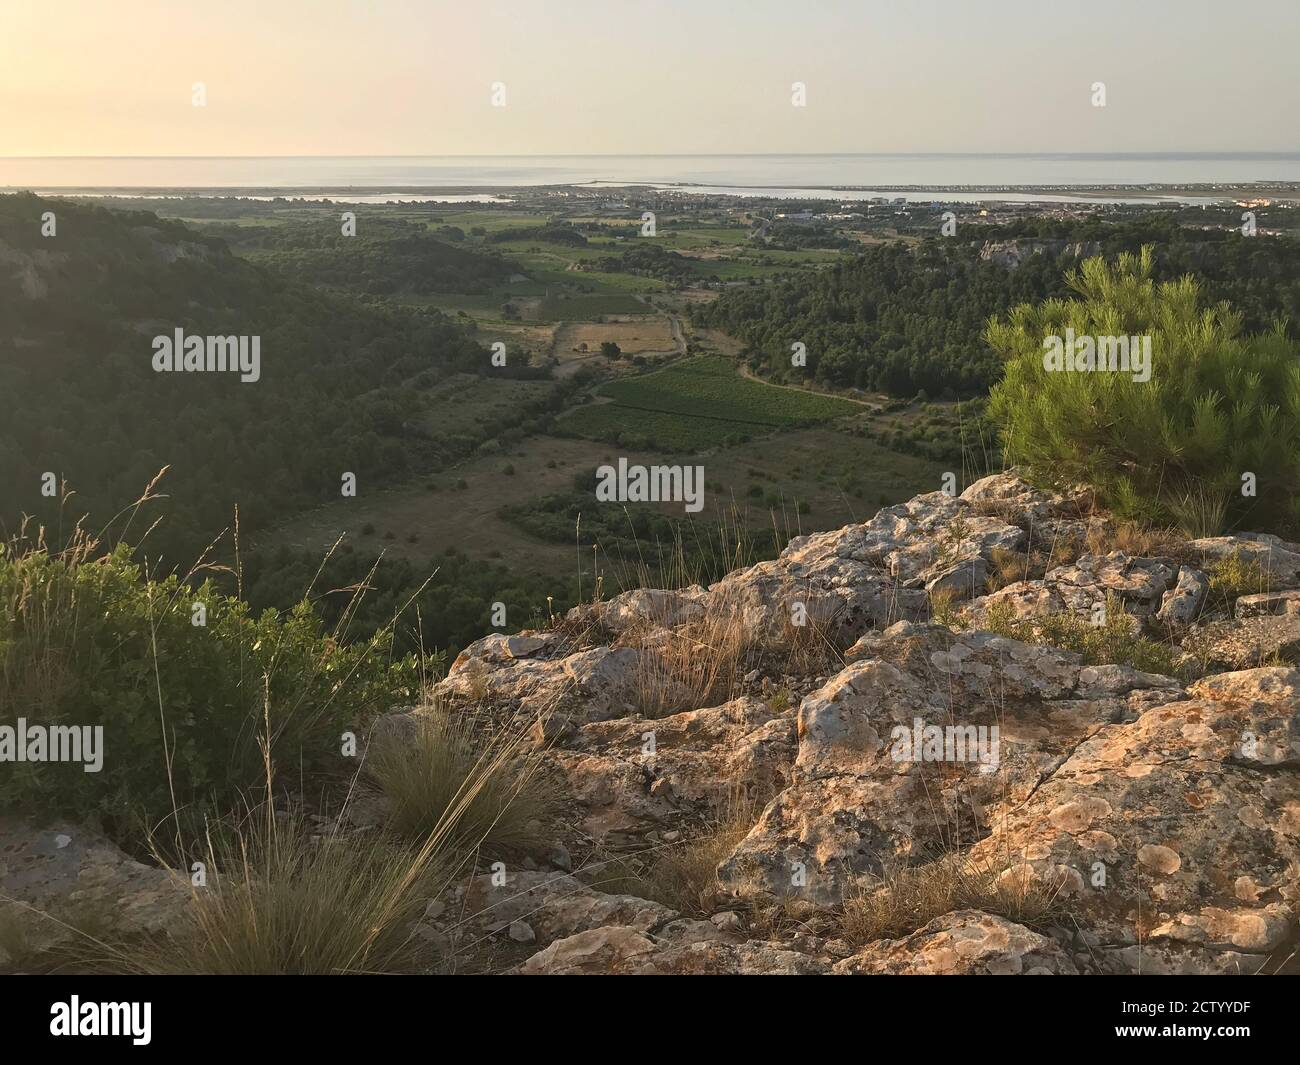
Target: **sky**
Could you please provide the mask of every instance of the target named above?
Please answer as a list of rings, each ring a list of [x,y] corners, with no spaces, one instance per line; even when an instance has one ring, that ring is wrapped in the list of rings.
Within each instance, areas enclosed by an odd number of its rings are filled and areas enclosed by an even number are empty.
[[[962,152],[1232,152],[1300,150],[1300,4],[1293,0],[1088,0],[688,0],[424,0],[0,0],[0,155],[467,155]],[[806,107],[791,105],[794,82],[806,85]],[[1093,83],[1105,84],[1106,107],[1093,106]],[[194,83],[204,83],[206,106],[193,106]],[[505,106],[492,106],[495,83],[503,84]]]

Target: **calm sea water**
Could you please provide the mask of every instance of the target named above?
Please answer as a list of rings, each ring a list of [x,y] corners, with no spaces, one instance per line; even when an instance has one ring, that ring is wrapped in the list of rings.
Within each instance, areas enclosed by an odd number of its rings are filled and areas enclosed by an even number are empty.
[[[218,190],[352,190],[408,192],[438,189],[502,188],[512,186],[638,184],[687,187],[702,192],[805,196],[821,191],[849,200],[843,187],[856,187],[863,196],[909,184],[946,189],[972,185],[998,188],[1114,184],[1245,183],[1255,181],[1300,181],[1300,153],[1240,153],[1236,154],[1066,155],[854,155],[407,157],[123,157],[0,158],[0,188],[49,191],[205,189]],[[913,198],[934,199],[934,192]],[[958,192],[944,198],[966,198]]]

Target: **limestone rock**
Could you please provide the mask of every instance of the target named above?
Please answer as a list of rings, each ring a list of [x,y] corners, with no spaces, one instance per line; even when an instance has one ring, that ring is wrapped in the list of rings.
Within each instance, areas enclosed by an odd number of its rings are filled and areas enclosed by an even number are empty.
[[[853,662],[802,701],[799,713],[799,745],[792,784],[766,807],[753,829],[718,869],[723,881],[736,887],[757,886],[776,895],[800,895],[827,905],[838,900],[855,877],[925,860],[958,839],[971,843],[983,837],[1004,813],[1029,797],[1079,743],[1111,721],[1135,718],[1150,707],[1182,696],[1182,689],[1170,679],[1130,670],[1082,667],[1077,655],[984,633],[952,633],[940,626],[899,623],[869,641],[875,657]],[[945,730],[945,741],[936,759],[909,742],[921,726]],[[1080,693],[1081,676],[1091,687]]]
[[[652,653],[629,647],[619,648],[600,646],[553,658],[516,657],[508,652],[507,637],[497,636],[478,641],[460,654],[445,679],[435,687],[433,696],[456,703],[474,703],[487,700],[514,704],[533,716],[562,713],[586,722],[636,713],[642,685],[637,682],[648,673],[655,672]]]
[[[1209,580],[1202,571],[1183,565],[1179,570],[1175,586],[1165,593],[1156,616],[1163,622],[1173,625],[1188,625],[1195,621],[1202,608],[1209,590]]]
[[[1197,663],[1202,670],[1219,670],[1232,671],[1271,664],[1276,659],[1288,662],[1300,661],[1300,614],[1274,615],[1270,614],[1209,623],[1184,637],[1182,647]]]
[[[29,905],[63,920],[82,917],[124,936],[172,931],[181,928],[190,897],[188,880],[172,872],[135,861],[102,836],[90,830],[60,821],[40,827],[18,816],[0,816],[0,895]]]
[[[517,942],[538,942],[543,945],[603,926],[616,925],[640,932],[647,932],[672,920],[677,914],[661,904],[635,896],[605,894],[591,888],[569,875],[552,872],[518,870],[510,873],[505,884],[497,887],[490,875],[477,876],[453,893],[448,908],[460,924],[484,933],[504,932]],[[514,930],[520,923],[529,928],[531,939],[518,939]]]
[[[1077,968],[1067,952],[1053,940],[1004,918],[973,910],[963,910],[941,916],[907,937],[874,943],[833,967],[836,974],[943,975],[1077,975]]]
[[[1192,687],[1188,698],[1153,707],[1133,721],[1107,725],[1086,738],[1033,794],[998,821],[998,830],[972,847],[971,859],[1003,870],[1009,884],[1066,883],[1073,912],[1110,948],[1165,941],[1194,945],[1201,951],[1231,950],[1260,962],[1294,931],[1294,914],[1300,891],[1294,872],[1300,859],[1300,778],[1267,769],[1295,759],[1300,672],[1274,668],[1212,678]],[[1212,961],[1189,962],[1185,951],[1182,960],[1197,972],[1214,970]]]
[[[1291,615],[1300,613],[1300,588],[1291,590],[1266,592],[1246,595],[1237,598],[1235,606],[1235,615],[1239,618],[1284,614]]]
[[[650,937],[623,926],[594,929],[554,943],[525,962],[517,970],[524,975],[624,974],[629,975],[792,975],[828,973],[831,966],[825,961],[763,942],[727,943],[707,939],[679,944],[658,944]]]
[[[639,718],[586,724],[565,749],[553,753],[585,815],[584,828],[595,837],[671,824],[685,815],[713,816],[741,789],[750,800],[761,804],[789,784],[795,752],[795,709],[776,710],[760,698],[746,696],[712,707],[652,720]]]

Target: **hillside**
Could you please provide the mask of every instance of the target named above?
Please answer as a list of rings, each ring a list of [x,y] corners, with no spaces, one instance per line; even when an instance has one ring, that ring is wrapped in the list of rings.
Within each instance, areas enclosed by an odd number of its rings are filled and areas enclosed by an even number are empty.
[[[462,869],[387,913],[399,933],[412,928],[430,966],[528,973],[1254,973],[1282,966],[1297,944],[1300,782],[1300,545],[1253,533],[1185,540],[1142,536],[1096,508],[1086,493],[1049,494],[1010,472],[982,479],[956,497],[934,492],[882,510],[868,521],[793,541],[777,559],[733,572],[707,589],[638,590],[578,607],[543,630],[476,641],[416,707],[382,716],[368,730],[373,758],[417,751],[458,716],[522,737],[514,755],[551,783],[544,804],[535,784],[518,783],[532,818],[504,866]],[[0,890],[54,911],[72,890],[137,936],[186,935],[187,907],[208,905],[72,822],[40,827],[12,818],[0,823]],[[322,819],[354,849],[408,807],[412,792],[381,772],[382,789]]]
[[[234,225],[209,227],[209,231],[224,237],[236,251],[286,277],[321,285],[340,286],[375,295],[447,293],[478,295],[486,293],[520,272],[520,266],[501,256],[487,254],[458,245],[465,235],[454,227],[443,227],[441,240],[416,223],[363,215],[353,236],[342,235],[339,209],[326,220],[303,226]]]
[[[429,407],[420,390],[457,371],[482,369],[487,353],[448,318],[433,310],[412,311],[333,296],[231,255],[224,242],[147,212],[111,211],[22,194],[0,197],[0,484],[8,519],[23,511],[57,527],[59,499],[49,497],[46,472],[77,490],[62,524],[88,511],[96,529],[134,500],[163,466],[171,467],[161,490],[170,496],[165,523],[150,541],[174,563],[188,564],[233,517],[236,503],[246,532],[313,503],[339,497],[344,473],[353,473],[363,489],[387,483],[465,452],[465,445],[421,426]],[[186,336],[257,338],[261,361],[255,373],[159,372],[154,369],[155,337],[172,338],[179,329]],[[41,236],[43,213],[56,216],[56,235]]]
[[[828,269],[765,287],[735,289],[694,314],[699,325],[726,330],[745,342],[752,364],[778,380],[813,379],[828,386],[876,389],[908,398],[921,389],[931,396],[979,396],[1000,377],[999,361],[981,337],[988,317],[1002,315],[1015,305],[1069,296],[1065,274],[1086,256],[1136,252],[1144,243],[1158,246],[1154,279],[1164,282],[1191,273],[1199,279],[1208,302],[1226,300],[1243,313],[1247,332],[1266,332],[1276,320],[1287,320],[1293,338],[1300,315],[1300,242],[1290,238],[1247,239],[1236,234],[1185,229],[1166,221],[1120,224],[1023,223],[1006,227],[965,226],[959,240],[927,240],[915,245],[898,242],[873,247]],[[791,369],[791,344],[799,342],[807,349],[807,369]]]

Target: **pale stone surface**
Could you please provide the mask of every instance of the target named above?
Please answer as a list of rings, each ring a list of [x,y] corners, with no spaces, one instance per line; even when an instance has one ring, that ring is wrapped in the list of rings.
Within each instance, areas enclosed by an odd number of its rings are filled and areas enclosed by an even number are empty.
[[[874,943],[834,966],[834,973],[853,975],[1077,975],[1076,966],[1064,949],[1052,939],[1003,918],[978,911],[963,910],[937,918],[921,929],[902,939]]]
[[[1176,584],[1164,596],[1156,616],[1162,621],[1172,625],[1188,625],[1196,620],[1202,608],[1209,590],[1209,581],[1205,574],[1193,567],[1183,566],[1179,570]]]

